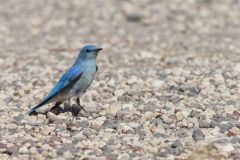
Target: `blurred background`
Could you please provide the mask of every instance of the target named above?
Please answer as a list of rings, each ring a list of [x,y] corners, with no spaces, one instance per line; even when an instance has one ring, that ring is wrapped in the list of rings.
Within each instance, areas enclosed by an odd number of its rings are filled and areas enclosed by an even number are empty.
[[[104,49],[98,58],[99,70],[95,80],[83,100],[89,110],[99,113],[104,119],[113,113],[111,123],[106,121],[97,129],[91,128],[89,132],[100,133],[105,132],[104,128],[118,128],[120,122],[126,125],[130,122],[134,122],[140,126],[140,131],[133,127],[130,133],[140,137],[142,146],[138,148],[129,148],[125,150],[120,147],[114,149],[117,153],[104,150],[98,146],[99,134],[85,141],[90,140],[87,144],[96,143],[97,148],[92,155],[112,155],[113,160],[120,152],[120,159],[127,159],[131,157],[153,158],[160,157],[199,157],[195,144],[196,139],[192,139],[193,129],[201,129],[200,139],[210,147],[206,149],[199,148],[200,153],[211,150],[217,155],[207,154],[219,158],[219,153],[223,153],[223,157],[230,157],[239,156],[236,144],[230,141],[230,147],[216,151],[209,139],[223,139],[232,134],[239,135],[239,101],[240,47],[240,0],[123,0],[74,0],[70,1],[48,0],[31,1],[27,0],[0,0],[0,113],[1,117],[0,123],[2,127],[0,139],[17,146],[16,150],[9,151],[9,147],[5,147],[1,153],[21,154],[26,156],[29,152],[21,148],[25,143],[26,137],[33,136],[28,128],[15,127],[15,133],[9,132],[9,125],[19,122],[30,126],[39,125],[34,123],[39,121],[22,113],[38,102],[49,91],[60,76],[73,62],[81,47],[86,44],[95,44]],[[234,117],[234,121],[227,130],[221,130],[220,120],[213,119],[220,115],[224,118],[228,117],[228,113]],[[47,150],[47,156],[54,157],[65,154],[54,150],[65,145],[61,143],[47,149],[37,150],[37,154]],[[117,137],[113,142],[123,143],[123,138],[129,136],[119,130],[115,135],[115,129],[111,134]],[[216,126],[201,127],[202,120],[213,121]],[[39,115],[38,119],[43,119],[43,127],[48,127],[48,117]],[[189,116],[193,109],[197,110],[201,114],[198,118]],[[47,142],[53,142],[42,132],[35,131],[40,136],[44,136]],[[95,122],[96,115],[86,120],[91,124]],[[117,113],[120,105],[120,109],[129,108],[128,112]],[[25,136],[10,136],[21,131]],[[85,150],[79,149],[79,153],[86,155]],[[73,138],[68,136],[69,143],[72,143]],[[159,112],[164,116],[154,115]],[[175,117],[178,112],[182,117]],[[18,137],[18,144],[13,143]],[[168,142],[161,143],[168,137]],[[154,134],[159,133],[158,140]],[[51,123],[53,128],[58,126]],[[235,130],[227,133],[231,128]],[[223,147],[228,141],[222,143]],[[64,133],[70,132],[65,129]],[[134,155],[135,151],[140,153]],[[127,154],[131,150],[132,154]],[[73,137],[77,134],[73,133]],[[67,154],[65,158],[69,158]]]

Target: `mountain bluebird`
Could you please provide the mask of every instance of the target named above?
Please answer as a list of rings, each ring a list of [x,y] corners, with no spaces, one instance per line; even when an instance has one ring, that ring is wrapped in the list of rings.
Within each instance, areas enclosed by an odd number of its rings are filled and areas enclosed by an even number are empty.
[[[38,104],[29,111],[28,114],[32,114],[32,113],[36,112],[37,109],[49,103],[55,102],[55,103],[54,107],[50,110],[52,110],[60,105],[67,100],[70,101],[71,96],[72,97],[77,97],[76,102],[79,107],[83,109],[81,105],[80,104],[80,98],[79,100],[80,95],[84,93],[91,84],[98,69],[97,65],[96,64],[96,58],[98,54],[102,49],[103,48],[98,48],[94,45],[86,45],[81,49],[79,54],[75,62],[63,75],[54,87],[46,97]]]

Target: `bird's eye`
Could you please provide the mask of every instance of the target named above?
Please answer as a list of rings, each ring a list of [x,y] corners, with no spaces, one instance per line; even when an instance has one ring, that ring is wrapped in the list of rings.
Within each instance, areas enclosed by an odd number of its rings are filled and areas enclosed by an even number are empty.
[[[86,52],[90,52],[90,49],[86,49]]]

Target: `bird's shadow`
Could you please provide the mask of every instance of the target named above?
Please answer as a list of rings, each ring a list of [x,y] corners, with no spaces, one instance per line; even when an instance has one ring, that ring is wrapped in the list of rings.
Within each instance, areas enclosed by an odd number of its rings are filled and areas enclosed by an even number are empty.
[[[52,112],[57,115],[61,114],[59,113],[71,112],[74,117],[75,115],[75,117],[79,115],[81,111],[81,108],[77,105],[76,104],[70,105],[66,103],[65,102],[63,107],[61,106],[55,107],[54,109],[50,110]]]
[[[85,111],[84,109],[84,114],[81,113],[82,110],[80,106],[76,105],[77,104],[70,105],[66,103],[65,102],[63,106],[58,106],[54,107],[49,111],[48,112],[51,112],[55,114],[56,115],[58,115],[62,113],[68,112],[72,113],[73,116],[77,118],[78,116],[87,117],[88,117],[90,113],[89,112],[85,112]],[[40,113],[34,112],[29,115],[31,116],[37,116],[38,114],[42,114],[46,115],[47,113],[47,112],[45,113]]]

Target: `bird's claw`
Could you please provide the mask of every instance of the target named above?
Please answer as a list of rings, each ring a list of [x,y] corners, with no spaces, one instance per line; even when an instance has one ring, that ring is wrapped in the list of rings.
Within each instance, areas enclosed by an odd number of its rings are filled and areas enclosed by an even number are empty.
[[[83,110],[86,114],[87,112],[83,106],[81,105],[79,105],[80,111]]]

